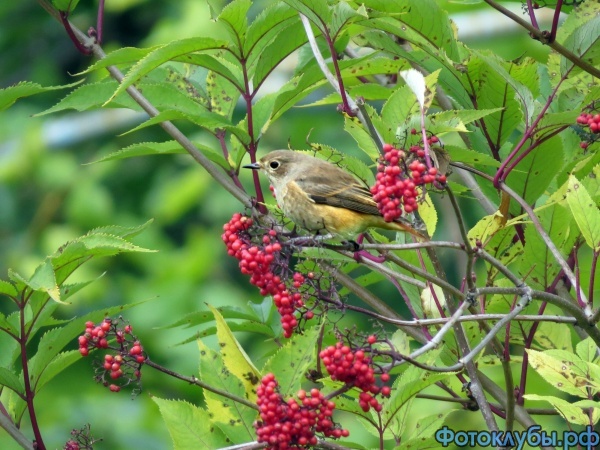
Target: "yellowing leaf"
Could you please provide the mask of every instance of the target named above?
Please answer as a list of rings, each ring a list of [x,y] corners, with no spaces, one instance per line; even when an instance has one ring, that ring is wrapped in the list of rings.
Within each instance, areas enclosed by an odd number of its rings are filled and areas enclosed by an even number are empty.
[[[566,196],[568,204],[579,228],[587,244],[597,252],[600,248],[600,211],[584,186],[578,179],[571,175],[568,182],[568,188]]]
[[[426,226],[427,232],[429,236],[433,236],[436,230],[438,220],[438,216],[434,206],[428,194],[426,194],[425,201],[419,205],[419,213]]]
[[[484,243],[499,230],[503,228],[505,220],[503,215],[498,211],[493,214],[483,217],[468,233],[468,238],[472,246],[475,245],[476,241],[478,240]]]
[[[444,308],[446,301],[443,291],[441,287],[437,285],[432,285],[431,287],[427,287],[421,291],[421,302],[423,311],[428,317],[433,318],[437,318],[441,317],[441,315],[435,300],[436,298],[442,308]],[[435,292],[435,298],[433,297]]]
[[[233,334],[223,317],[217,309],[210,305],[209,306],[214,315],[217,329],[217,337],[219,342],[221,355],[224,363],[228,370],[241,380],[244,386],[248,398],[251,402],[256,400],[256,393],[255,386],[260,382],[260,374]]]

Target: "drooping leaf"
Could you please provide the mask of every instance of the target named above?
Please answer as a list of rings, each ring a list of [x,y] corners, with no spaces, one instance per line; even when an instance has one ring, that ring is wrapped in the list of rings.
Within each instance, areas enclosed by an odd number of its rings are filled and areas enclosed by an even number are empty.
[[[169,61],[187,54],[209,50],[222,49],[227,47],[227,42],[207,37],[193,37],[172,42],[159,47],[151,51],[129,70],[116,91],[114,92],[109,101],[114,98],[154,69]]]
[[[6,109],[15,103],[18,99],[27,97],[50,91],[64,89],[73,87],[81,83],[83,80],[74,83],[62,86],[52,86],[44,87],[36,83],[30,82],[21,82],[17,84],[0,90],[0,111]]]
[[[0,385],[5,386],[10,389],[19,394],[24,395],[25,390],[23,384],[21,380],[17,375],[17,374],[6,368],[0,366]]]
[[[260,373],[256,368],[233,334],[223,317],[217,309],[209,305],[209,307],[214,314],[217,327],[217,337],[219,341],[221,356],[227,369],[239,379],[243,382],[247,398],[254,402],[256,398],[256,386],[260,380]]]
[[[257,410],[205,389],[204,394],[208,410],[211,414],[211,419],[233,443],[238,444],[252,441],[255,435],[253,423],[257,415]],[[200,340],[197,341],[200,351],[200,377],[203,382],[221,390],[245,399],[245,391],[243,382],[227,370],[220,355],[209,348]]]

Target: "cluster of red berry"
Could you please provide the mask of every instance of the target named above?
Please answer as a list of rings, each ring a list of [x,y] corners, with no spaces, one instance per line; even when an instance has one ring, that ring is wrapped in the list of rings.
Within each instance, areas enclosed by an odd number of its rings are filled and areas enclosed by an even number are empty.
[[[340,381],[348,385],[357,387],[362,391],[359,396],[359,405],[366,413],[372,406],[378,413],[383,408],[374,395],[380,394],[389,397],[391,390],[388,386],[379,387],[376,383],[374,370],[372,366],[370,358],[366,356],[363,350],[352,351],[350,347],[345,345],[341,342],[337,342],[335,346],[328,347],[321,351],[319,355],[332,379]],[[381,382],[385,382],[389,381],[389,374],[383,373],[380,377]],[[368,343],[375,343],[375,336],[369,336]]]
[[[591,114],[591,113],[582,112],[577,119],[577,123],[585,127],[588,126],[591,133],[596,135],[600,134],[600,113]],[[590,144],[598,140],[598,136],[588,136],[590,137],[584,141],[583,139],[579,146],[583,149],[587,149]]]
[[[229,222],[224,225],[222,238],[228,249],[228,254],[238,259],[241,272],[250,276],[250,282],[259,288],[261,295],[271,295],[276,306],[281,316],[281,322],[285,337],[289,338],[298,324],[298,320],[295,315],[296,311],[304,306],[302,295],[298,290],[306,280],[303,275],[296,272],[293,276],[292,288],[288,288],[280,275],[274,273],[276,260],[280,255],[282,248],[281,244],[276,240],[277,234],[275,230],[269,230],[263,237],[260,245],[252,244],[249,230],[253,224],[253,220],[237,212]],[[312,311],[308,311],[303,315],[307,320],[313,317]]]
[[[600,133],[600,114],[598,113],[594,114],[583,112],[577,117],[577,123],[584,126],[589,126],[590,132],[595,133]]]
[[[375,185],[370,189],[374,199],[377,203],[378,208],[386,221],[391,222],[398,219],[404,212],[409,213],[419,209],[417,200],[418,194],[417,186],[436,182],[442,184],[446,182],[446,176],[439,173],[435,167],[428,168],[424,160],[425,152],[420,145],[412,145],[409,150],[410,158],[404,150],[396,148],[389,144],[384,144],[383,148],[384,154],[378,166]],[[438,138],[433,136],[427,141],[430,145],[438,142]],[[407,165],[408,159],[412,160]]]
[[[90,321],[85,324],[85,333],[78,338],[80,353],[84,356],[88,356],[90,347],[94,348],[114,350],[114,354],[106,354],[100,369],[102,373],[96,376],[97,381],[101,382],[113,392],[121,391],[121,386],[114,384],[109,384],[104,378],[106,373],[113,381],[126,376],[125,385],[130,383],[133,376],[138,382],[142,375],[140,369],[146,358],[142,345],[132,334],[132,326],[127,324],[120,328],[117,321],[107,318],[97,325]],[[114,339],[118,347],[112,348],[108,343]],[[124,371],[122,366],[131,370]]]
[[[286,403],[278,391],[278,384],[273,374],[269,373],[263,377],[261,384],[257,390],[259,411],[261,420],[255,423],[258,443],[267,443],[269,450],[281,450],[291,448],[305,448],[316,445],[319,441],[314,433],[320,433],[327,437],[339,438],[349,436],[348,430],[338,428],[332,420],[332,416],[335,404],[324,397],[318,389],[313,389],[308,393],[301,389],[297,394],[297,400],[291,397]]]

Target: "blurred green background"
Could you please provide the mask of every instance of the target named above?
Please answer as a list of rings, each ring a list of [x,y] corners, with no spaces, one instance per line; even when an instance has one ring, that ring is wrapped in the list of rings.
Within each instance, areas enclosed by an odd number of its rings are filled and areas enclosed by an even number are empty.
[[[37,264],[66,241],[86,233],[91,228],[112,224],[127,226],[140,225],[152,217],[155,223],[134,242],[159,252],[124,255],[87,264],[74,275],[78,281],[105,275],[73,298],[73,304],[58,309],[64,319],[110,305],[147,301],[126,314],[153,360],[185,375],[197,374],[198,352],[195,344],[175,345],[193,334],[193,330],[157,329],[190,312],[212,305],[241,305],[262,300],[254,288],[238,273],[236,261],[227,256],[220,239],[222,225],[241,207],[213,181],[189,157],[183,155],[139,158],[90,165],[86,164],[135,142],[167,140],[166,134],[158,126],[119,137],[140,118],[110,110],[31,117],[56,103],[68,91],[58,91],[19,101],[9,110],[0,112],[0,278],[5,278],[9,267],[28,276]],[[92,381],[93,370],[89,360],[81,360],[52,381],[35,400],[47,448],[62,448],[72,429],[91,423],[93,435],[104,438],[98,449],[171,449],[170,437],[150,396],[186,399],[199,405],[201,390],[145,369],[144,392],[133,400],[126,393],[112,394]],[[0,89],[26,79],[47,86],[74,82],[72,75],[86,68],[92,60],[77,53],[60,26],[33,1],[0,2]],[[125,46],[144,47],[185,37],[216,32],[205,1],[107,0],[104,47],[107,52]],[[456,21],[464,41],[470,46],[492,49],[508,59],[529,55],[544,59],[544,51],[521,30],[513,27],[494,27],[500,16],[482,4],[443,3]],[[294,110],[275,123],[261,142],[260,153],[288,146],[304,146],[307,139],[351,151],[357,146],[342,130],[342,121],[333,106]],[[96,2],[81,1],[73,20],[83,30],[95,24]],[[463,430],[468,416],[470,430],[482,427],[480,414],[464,412],[450,417],[450,427]],[[415,418],[431,413],[431,402],[417,401]],[[193,139],[206,140],[213,138],[189,126],[183,128]],[[18,448],[0,429],[0,449]],[[252,356],[262,352],[240,336]],[[252,11],[257,14],[268,1],[256,1]],[[478,205],[466,201],[465,208],[477,211]],[[551,428],[557,419],[549,417],[546,422]],[[24,418],[23,432],[31,432]],[[440,403],[439,409],[454,407]],[[0,303],[0,312],[9,309]]]

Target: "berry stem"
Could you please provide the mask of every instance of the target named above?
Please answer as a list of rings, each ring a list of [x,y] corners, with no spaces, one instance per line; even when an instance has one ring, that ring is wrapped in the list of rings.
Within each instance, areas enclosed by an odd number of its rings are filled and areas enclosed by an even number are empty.
[[[178,373],[166,368],[148,359],[144,363],[144,364],[168,375],[186,382],[202,387],[202,388],[219,395],[251,408],[258,410],[258,406],[255,404],[243,398],[232,394],[227,391],[214,387],[193,376],[189,377]]]
[[[35,446],[36,450],[44,450],[46,449],[39,426],[34,405],[34,401],[35,393],[32,388],[28,364],[27,342],[26,321],[25,314],[26,301],[23,301],[20,305],[19,317],[20,319],[20,336],[19,340],[22,372],[25,390],[25,399],[35,440]]]

